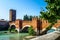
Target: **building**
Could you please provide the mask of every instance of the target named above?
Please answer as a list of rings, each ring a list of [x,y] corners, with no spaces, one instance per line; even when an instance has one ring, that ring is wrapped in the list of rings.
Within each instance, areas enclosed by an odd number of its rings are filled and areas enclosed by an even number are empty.
[[[0,19],[0,31],[4,30],[8,30],[9,24],[10,23],[6,20],[2,19]]]
[[[10,11],[9,17],[9,21],[15,21],[16,19],[16,10],[10,9],[9,13]]]

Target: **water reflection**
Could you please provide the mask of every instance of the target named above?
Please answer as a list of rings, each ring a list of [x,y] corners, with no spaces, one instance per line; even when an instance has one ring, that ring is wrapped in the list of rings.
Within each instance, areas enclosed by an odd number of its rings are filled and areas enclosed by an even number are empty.
[[[0,36],[0,40],[23,40],[23,39],[25,36],[24,37],[22,33],[22,35],[20,34],[11,34],[9,35],[2,35]]]
[[[15,35],[17,34],[11,36],[10,35],[9,40],[20,40],[20,35],[19,34]]]

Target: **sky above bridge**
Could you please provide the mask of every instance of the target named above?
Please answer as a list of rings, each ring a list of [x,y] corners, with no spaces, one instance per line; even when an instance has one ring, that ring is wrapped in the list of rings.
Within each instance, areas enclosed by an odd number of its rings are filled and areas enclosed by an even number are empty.
[[[46,10],[45,8],[46,6],[46,2],[45,4],[44,0],[0,0],[0,19],[10,20],[9,19],[9,11],[10,9],[14,9],[18,12],[16,12],[17,16],[16,14],[18,20],[19,19],[23,19],[23,16],[27,14],[27,15],[38,16],[39,16],[40,12],[42,9],[42,8]]]

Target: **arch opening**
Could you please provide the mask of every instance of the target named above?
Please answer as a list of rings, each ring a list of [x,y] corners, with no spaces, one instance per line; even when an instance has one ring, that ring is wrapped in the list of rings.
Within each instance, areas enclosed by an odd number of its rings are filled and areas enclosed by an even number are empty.
[[[9,28],[10,33],[11,32],[15,32],[16,27],[14,26],[16,25],[11,25]]]
[[[16,28],[14,24],[13,26],[12,24],[11,29],[15,29]]]
[[[22,33],[28,33],[28,29],[30,26],[31,25],[27,25],[23,26],[23,28],[19,31]]]

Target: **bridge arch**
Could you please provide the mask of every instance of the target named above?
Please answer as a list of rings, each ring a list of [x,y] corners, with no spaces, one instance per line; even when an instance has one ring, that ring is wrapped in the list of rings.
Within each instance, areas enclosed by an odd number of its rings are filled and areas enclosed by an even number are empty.
[[[15,30],[16,29],[15,25],[10,25],[9,29],[10,31],[11,32]]]
[[[13,25],[16,25],[13,23],[9,25],[11,26],[10,27]]]
[[[24,33],[28,33],[28,29],[30,26],[31,25],[27,25],[23,26],[20,32]]]
[[[11,29],[15,29],[17,27],[15,25],[11,25],[10,27]]]
[[[26,27],[31,27],[31,25],[24,25],[22,29]]]

